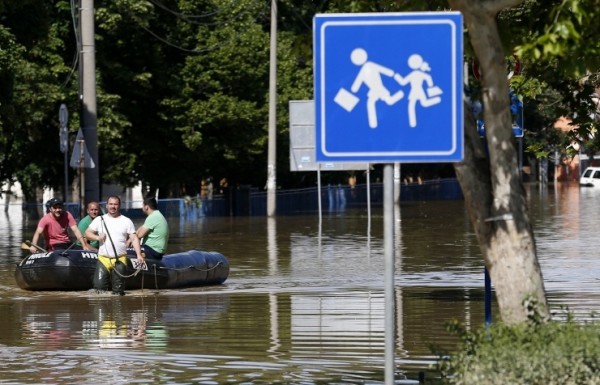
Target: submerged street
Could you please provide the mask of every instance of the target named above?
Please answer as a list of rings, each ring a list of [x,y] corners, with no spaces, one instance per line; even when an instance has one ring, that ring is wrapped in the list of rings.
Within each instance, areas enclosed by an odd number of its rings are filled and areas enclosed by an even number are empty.
[[[17,384],[50,383],[79,383],[102,378],[111,383],[151,382],[213,384],[219,383],[362,384],[384,383],[383,216],[380,208],[374,207],[370,221],[365,210],[356,209],[325,213],[320,226],[318,216],[245,217],[169,218],[172,236],[168,252],[196,249],[220,252],[228,258],[232,271],[223,285],[177,290],[156,290],[151,287],[127,292],[124,297],[98,296],[83,292],[36,292],[20,290],[14,282],[14,266],[24,254],[19,245],[32,234],[35,224],[23,224],[19,204],[0,216],[4,231],[0,236],[0,363],[4,381]],[[484,285],[483,262],[462,201],[412,201],[400,203],[395,233],[396,378],[417,380],[419,372],[425,372],[426,380],[436,376],[428,367],[437,360],[431,346],[452,350],[457,341],[444,330],[447,322],[456,319],[474,329],[484,324]],[[528,186],[529,206],[548,297],[555,312],[564,304],[582,320],[600,309],[600,291],[597,278],[600,265],[596,251],[597,230],[600,226],[600,190],[563,185],[543,191],[537,186]]]

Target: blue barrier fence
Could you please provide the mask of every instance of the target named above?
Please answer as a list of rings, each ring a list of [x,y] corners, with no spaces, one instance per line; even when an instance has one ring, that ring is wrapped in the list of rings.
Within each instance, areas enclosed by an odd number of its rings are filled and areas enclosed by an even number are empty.
[[[229,197],[219,196],[216,202],[213,198],[212,207],[206,209],[206,216],[245,216],[249,215],[266,216],[266,211],[267,191],[259,191],[248,186],[242,186]],[[440,179],[433,181],[427,181],[420,183],[401,184],[400,201],[458,200],[463,200],[463,194],[457,179]],[[361,184],[354,187],[346,185],[326,185],[321,187],[321,207],[323,211],[341,211],[351,208],[361,208],[367,206],[367,184]],[[319,211],[319,192],[317,187],[288,190],[278,190],[276,196],[276,207],[277,215],[292,215],[314,213]],[[370,197],[371,205],[375,207],[382,205],[383,199],[383,183],[375,183],[370,185]]]
[[[158,209],[167,217],[178,217],[191,220],[203,217],[220,216],[265,216],[267,211],[266,204],[268,192],[259,190],[250,186],[242,186],[223,195],[216,195],[211,199],[202,199],[195,197],[190,197],[167,199],[158,199]],[[433,181],[425,181],[419,184],[415,183],[401,185],[400,201],[459,200],[463,199],[462,191],[456,179],[440,179]],[[326,185],[321,187],[321,205],[324,212],[339,212],[352,208],[361,208],[367,206],[367,184],[360,184],[353,187],[346,185]],[[288,190],[279,190],[276,194],[276,207],[277,215],[292,215],[318,213],[319,207],[319,191],[316,187]],[[121,212],[132,219],[143,218],[144,214],[141,209],[141,201],[124,201],[121,208]],[[382,205],[383,195],[383,183],[372,183],[370,187],[370,199],[372,208]],[[78,203],[68,203],[64,206],[78,219],[80,215],[80,207]],[[41,204],[35,204],[41,213],[45,212],[45,207]],[[100,204],[104,208],[104,201]]]

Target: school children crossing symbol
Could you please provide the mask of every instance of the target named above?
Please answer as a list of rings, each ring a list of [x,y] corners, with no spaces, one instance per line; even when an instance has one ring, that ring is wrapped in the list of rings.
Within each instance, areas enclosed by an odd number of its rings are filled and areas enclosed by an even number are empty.
[[[318,14],[314,20],[315,70],[315,97],[317,140],[317,161],[420,162],[462,161],[463,146],[462,79],[462,16],[456,12],[442,13]]]

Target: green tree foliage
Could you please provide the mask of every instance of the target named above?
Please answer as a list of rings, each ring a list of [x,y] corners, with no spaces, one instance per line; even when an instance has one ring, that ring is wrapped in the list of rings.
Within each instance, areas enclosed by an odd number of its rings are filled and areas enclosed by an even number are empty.
[[[126,147],[135,158],[133,172],[127,175],[143,180],[148,190],[160,190],[162,194],[176,195],[197,193],[202,177],[226,177],[238,184],[264,185],[266,166],[268,99],[269,38],[270,9],[264,1],[249,0],[236,2],[213,0],[159,1],[144,2],[124,0],[104,3],[98,9],[98,52],[97,61],[103,85],[108,93],[120,95],[116,109],[126,117],[131,125],[123,130]],[[279,36],[278,58],[279,66],[278,92],[286,97],[309,98],[311,83],[311,68],[307,63],[307,52],[295,50],[295,34],[282,32]],[[279,114],[278,119],[281,141],[287,127],[287,114]],[[279,97],[278,111],[286,111],[288,99]],[[286,165],[287,154],[280,147],[279,164]],[[123,183],[124,179],[118,179],[119,169],[113,179]]]
[[[226,176],[240,184],[262,185],[266,177],[266,165],[270,10],[267,2],[252,0],[236,2],[220,0],[154,1],[141,2],[136,0],[98,1],[96,5],[96,51],[98,110],[98,136],[101,180],[106,183],[115,182],[129,187],[141,179],[147,190],[160,190],[163,196],[198,192],[200,178]],[[76,2],[56,1],[39,4],[15,1],[1,4],[0,12],[2,31],[2,136],[2,181],[8,181],[18,173],[24,186],[61,188],[62,182],[63,157],[58,151],[57,110],[62,100],[69,106],[71,143],[79,127],[78,100],[77,43],[74,31],[79,23]],[[300,39],[292,32],[281,31],[279,38],[279,111],[286,111],[289,99],[308,99],[311,94],[311,53],[298,48]],[[281,112],[278,117],[281,171],[287,167],[286,139],[287,114]],[[293,31],[296,22],[287,22],[286,27]],[[17,86],[22,101],[14,98]],[[18,134],[18,140],[10,140],[13,132]],[[25,199],[34,200],[32,190]]]
[[[600,149],[595,133],[598,128],[598,99],[594,97],[600,84],[599,74],[600,68],[600,26],[595,21],[598,15],[598,2],[594,0],[568,0],[544,2],[530,0],[515,8],[504,12],[502,18],[503,24],[509,26],[504,30],[512,32],[506,37],[515,53],[521,60],[525,69],[524,74],[512,80],[512,86],[531,101],[526,111],[526,127],[533,133],[526,138],[529,144],[529,149],[543,157],[551,150],[558,150],[564,155],[573,155],[575,151],[567,142],[578,142],[587,146],[592,153]],[[553,123],[561,116],[569,118],[576,129],[569,133],[568,140],[554,132]]]
[[[174,127],[182,136],[184,145],[191,151],[197,151],[194,163],[198,168],[196,182],[203,173],[217,173],[217,177],[226,176],[231,179],[248,183],[242,175],[248,175],[255,179],[261,174],[266,174],[265,170],[257,170],[256,165],[265,164],[263,145],[265,136],[267,110],[265,89],[268,83],[269,39],[267,34],[256,20],[267,12],[263,5],[255,2],[243,1],[230,6],[228,10],[200,23],[185,25],[191,38],[189,44],[194,53],[183,62],[178,78],[172,85],[180,91],[164,100],[165,114],[172,118]],[[237,167],[241,173],[231,173]],[[235,17],[235,24],[229,21]]]
[[[51,4],[28,1],[5,1],[0,9],[0,71],[2,83],[0,95],[0,142],[2,146],[0,173],[1,181],[11,184],[15,181],[20,181],[27,201],[34,201],[36,187],[50,187],[59,188],[62,184],[62,155],[59,151],[58,124],[58,107],[65,94],[62,82],[69,70],[63,59],[63,42],[60,37],[62,25],[58,22],[57,11]]]
[[[96,58],[98,89],[104,91],[104,101],[98,100],[98,137],[102,180],[106,183],[116,183],[130,187],[142,179],[149,190],[161,189],[163,196],[169,193],[170,174],[174,179],[181,168],[177,162],[177,154],[185,155],[177,145],[179,139],[169,132],[169,128],[160,118],[160,100],[168,91],[169,75],[178,69],[172,52],[164,52],[164,45],[148,33],[156,26],[153,33],[162,35],[168,26],[155,18],[152,3],[122,0],[118,1],[97,1],[96,6]]]
[[[4,26],[0,26],[0,61],[0,144],[1,148],[0,173],[0,181],[11,181],[14,177],[14,156],[11,156],[15,145],[15,130],[10,126],[9,122],[14,120],[15,110],[12,101],[14,97],[14,83],[16,75],[16,71],[22,58],[23,52],[23,48],[16,43],[13,35]]]

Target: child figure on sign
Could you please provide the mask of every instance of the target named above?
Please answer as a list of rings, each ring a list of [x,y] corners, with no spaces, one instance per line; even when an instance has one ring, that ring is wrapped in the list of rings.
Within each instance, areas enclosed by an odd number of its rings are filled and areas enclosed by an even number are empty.
[[[441,98],[442,90],[438,87],[434,85],[431,75],[427,73],[431,70],[428,63],[424,61],[422,57],[418,54],[414,54],[409,57],[408,62],[409,67],[413,70],[406,77],[402,77],[399,73],[394,75],[394,79],[402,86],[410,84],[410,91],[408,97],[408,105],[409,125],[413,128],[417,126],[416,111],[417,102],[424,107],[429,107],[441,102]],[[425,83],[428,86],[426,91],[424,87]]]

